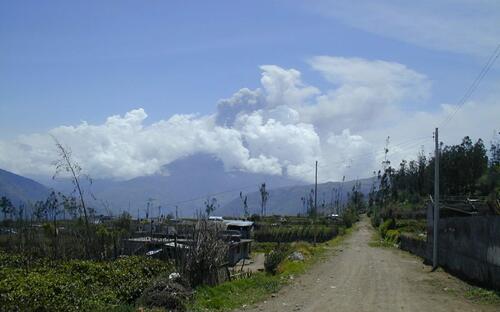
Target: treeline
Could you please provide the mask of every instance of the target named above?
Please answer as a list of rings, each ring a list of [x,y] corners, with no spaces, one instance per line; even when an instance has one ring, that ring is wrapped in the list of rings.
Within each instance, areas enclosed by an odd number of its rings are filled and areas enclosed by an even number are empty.
[[[21,214],[10,213],[18,218],[11,217],[4,210],[16,212],[19,208],[9,204],[9,200],[3,197],[0,200],[1,207],[5,217],[2,222],[3,228],[0,238],[0,246],[3,250],[27,255],[33,258],[46,257],[53,259],[114,259],[118,257],[123,247],[123,239],[130,237],[132,228],[132,217],[126,212],[114,219],[103,222],[92,213],[88,215],[89,222],[87,226],[84,217],[79,215],[79,209],[74,198],[68,197],[52,191],[45,201],[37,201],[34,205],[33,215],[23,217]]]
[[[85,186],[92,184],[92,179],[82,172],[80,165],[72,158],[71,151],[54,139],[59,153],[59,158],[55,163],[55,171],[54,178],[59,175],[63,175],[71,180],[74,187],[73,192],[69,195],[52,191],[45,200],[36,202],[28,206],[21,204],[16,207],[6,196],[0,197],[0,210],[3,214],[3,218],[0,236],[0,247],[7,251],[22,253],[34,258],[39,257],[47,257],[53,259],[113,259],[119,256],[123,239],[130,236],[132,218],[129,213],[124,213],[116,219],[101,223],[95,215],[95,210],[86,204],[85,195],[92,196]]]
[[[488,196],[490,205],[496,205],[499,197],[500,187],[500,142],[492,142],[488,151],[482,139],[478,139],[475,143],[466,135],[460,144],[454,145],[440,145],[440,194],[445,197],[450,196]],[[433,194],[434,184],[435,159],[433,155],[426,156],[421,151],[415,160],[402,160],[399,165],[393,167],[389,161],[384,161],[382,170],[374,173],[376,179],[369,194],[369,207],[387,207],[389,202],[407,203],[414,204],[419,203],[429,195]]]

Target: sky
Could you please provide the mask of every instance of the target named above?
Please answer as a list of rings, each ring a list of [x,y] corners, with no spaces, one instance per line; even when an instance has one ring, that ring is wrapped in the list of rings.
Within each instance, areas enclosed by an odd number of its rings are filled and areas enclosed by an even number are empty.
[[[94,177],[122,180],[158,173],[164,165],[180,158],[202,152],[211,153],[223,161],[227,170],[240,170],[258,173],[283,174],[302,180],[312,181],[314,161],[319,160],[321,181],[370,176],[380,165],[387,136],[390,160],[397,165],[402,158],[411,159],[422,148],[426,154],[432,152],[434,127],[440,126],[440,139],[446,144],[457,144],[465,134],[489,142],[500,127],[500,60],[493,66],[476,91],[457,111],[457,104],[500,42],[500,2],[487,0],[427,1],[282,1],[0,1],[0,168],[26,175],[52,175],[57,155],[51,134],[69,147],[84,169]]]

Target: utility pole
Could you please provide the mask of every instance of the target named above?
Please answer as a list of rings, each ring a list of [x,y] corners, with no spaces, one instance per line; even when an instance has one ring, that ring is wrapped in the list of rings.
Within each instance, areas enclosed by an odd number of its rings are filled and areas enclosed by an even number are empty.
[[[318,168],[318,161],[316,161],[315,166],[315,190],[314,207],[314,215],[316,215],[317,211],[317,178],[318,172],[317,174]]]
[[[434,204],[433,237],[433,270],[437,269],[438,265],[438,244],[439,208],[439,160],[440,154],[439,147],[438,130],[436,127],[434,136],[435,140],[435,169],[434,192]]]

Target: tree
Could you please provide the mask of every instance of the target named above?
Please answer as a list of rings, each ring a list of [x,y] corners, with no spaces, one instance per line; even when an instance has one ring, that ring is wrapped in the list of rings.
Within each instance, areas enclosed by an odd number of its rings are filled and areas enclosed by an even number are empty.
[[[68,196],[61,194],[62,200],[63,209],[64,212],[69,214],[71,218],[77,218],[78,216],[78,206],[77,199],[73,196]]]
[[[364,195],[361,191],[361,182],[357,181],[352,187],[352,191],[350,195],[350,206],[356,210],[354,211],[360,211],[364,209],[365,205],[364,199]]]
[[[55,260],[58,256],[58,236],[57,219],[58,215],[62,212],[61,205],[58,194],[53,191],[51,191],[44,204],[44,209],[49,216],[50,216],[52,220],[52,224],[53,246],[53,251],[54,253],[53,256]]]
[[[215,211],[218,206],[217,201],[218,200],[214,197],[212,198],[207,198],[207,199],[204,204],[205,204],[205,211],[207,215],[208,218],[212,212]]]
[[[240,199],[242,200],[244,215],[246,217],[250,216],[249,215],[247,200],[247,195],[243,196],[243,194],[244,193],[240,192]]]
[[[500,141],[498,140],[491,142],[490,153],[490,164],[489,162],[490,167],[500,166]]]
[[[268,200],[269,194],[266,189],[266,184],[264,183],[262,183],[259,189],[259,190],[261,197],[261,216],[264,216],[266,213],[266,205]]]
[[[307,211],[309,216],[313,216],[315,215],[314,198],[314,189],[311,189],[310,193],[309,191],[309,195],[307,201]]]
[[[91,232],[90,228],[89,219],[89,214],[84,198],[84,191],[81,184],[81,178],[87,179],[91,184],[92,182],[91,178],[87,175],[83,175],[81,166],[72,158],[72,153],[70,149],[63,146],[54,136],[53,138],[58,151],[59,159],[55,163],[56,170],[54,174],[53,179],[63,172],[67,173],[69,175],[74,187],[74,192],[77,192],[80,202],[81,209],[83,210],[85,226],[86,230],[85,249],[87,256],[90,257]]]
[[[11,215],[14,211],[14,207],[11,201],[6,196],[2,196],[0,199],[0,206],[1,210],[4,215],[4,221],[8,220],[7,219],[7,215]]]

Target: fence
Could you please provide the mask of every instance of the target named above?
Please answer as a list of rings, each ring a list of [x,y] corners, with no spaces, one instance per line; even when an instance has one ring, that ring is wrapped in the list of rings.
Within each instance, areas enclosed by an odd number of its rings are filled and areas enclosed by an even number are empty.
[[[432,256],[431,251],[428,247],[427,241],[407,234],[400,234],[400,248],[404,250],[412,253],[422,258],[426,259],[430,259]]]
[[[480,285],[495,289],[500,290],[500,216],[487,215],[487,216],[453,217],[440,219],[439,224],[438,259],[439,265],[448,271],[464,279]],[[430,222],[428,229],[427,242],[405,235],[401,235],[401,249],[411,252],[431,262],[432,254],[432,226]]]
[[[500,290],[500,216],[476,216],[472,217],[454,217],[441,219],[439,223],[438,259],[439,265],[461,277],[476,283]],[[432,242],[432,234],[429,238],[428,242]]]

